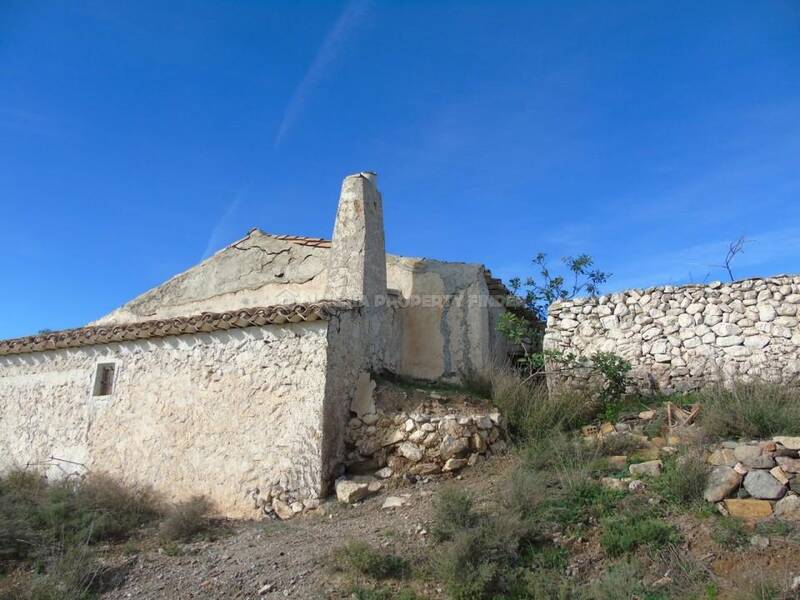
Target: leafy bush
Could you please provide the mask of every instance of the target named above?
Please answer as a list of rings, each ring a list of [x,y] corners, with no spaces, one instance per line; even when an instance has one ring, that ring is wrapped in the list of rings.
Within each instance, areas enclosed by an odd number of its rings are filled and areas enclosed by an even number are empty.
[[[593,268],[594,262],[590,255],[568,256],[561,259],[567,271],[566,275],[553,274],[547,264],[547,255],[539,252],[533,260],[539,272],[538,279],[533,276],[527,278],[524,282],[519,278],[513,278],[508,282],[514,294],[519,295],[523,287],[526,288],[523,296],[526,307],[537,315],[540,321],[546,321],[548,309],[553,302],[571,299],[584,292],[588,297],[596,297],[600,292],[600,287],[612,275]],[[571,279],[571,283],[567,283],[567,276]]]
[[[385,579],[390,578],[397,579],[405,577],[409,570],[409,565],[404,559],[390,554],[386,554],[378,551],[365,542],[361,541],[351,541],[341,548],[335,551],[333,556],[336,567],[343,571],[350,571],[376,579]]]
[[[60,547],[56,553],[45,561],[46,569],[44,574],[35,575],[26,583],[29,587],[23,593],[33,600],[83,600],[91,597],[103,587],[103,570],[97,561],[93,551],[88,545]]]
[[[517,585],[517,573],[515,569],[528,546],[536,542],[536,534],[532,523],[510,513],[502,513],[495,517],[484,516],[476,525],[457,534],[450,543],[439,549],[436,561],[437,573],[445,585],[450,597],[460,600],[478,600],[498,597]]]
[[[800,389],[778,384],[759,382],[737,382],[729,389],[718,384],[691,394],[692,399],[702,405],[698,420],[710,437],[716,439],[745,437],[750,438],[766,438],[776,435],[800,435]]]
[[[602,578],[590,585],[586,597],[595,600],[618,600],[645,597],[649,598],[652,596],[646,596],[647,590],[642,580],[641,568],[635,563],[625,561],[612,566],[604,573]]]
[[[211,526],[207,516],[211,508],[210,502],[203,496],[195,496],[186,501],[176,504],[169,510],[160,526],[160,534],[162,539],[170,541],[186,541],[198,534],[208,531]]]

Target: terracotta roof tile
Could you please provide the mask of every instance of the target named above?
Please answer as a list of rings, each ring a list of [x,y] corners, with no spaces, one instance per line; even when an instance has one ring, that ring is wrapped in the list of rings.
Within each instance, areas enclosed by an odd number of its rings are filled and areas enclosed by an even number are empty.
[[[360,304],[349,301],[320,301],[311,303],[248,308],[220,313],[202,313],[197,315],[114,325],[85,327],[14,339],[0,340],[0,356],[19,354],[108,343],[164,337],[185,334],[205,333],[233,328],[326,320],[341,312],[358,308]]]

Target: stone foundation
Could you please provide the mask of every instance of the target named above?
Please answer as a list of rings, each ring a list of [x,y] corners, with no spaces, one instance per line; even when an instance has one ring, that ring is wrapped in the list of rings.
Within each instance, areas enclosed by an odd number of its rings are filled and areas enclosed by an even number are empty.
[[[407,474],[423,476],[456,471],[487,457],[504,452],[506,448],[506,432],[503,417],[487,401],[474,399],[456,391],[445,393],[423,389],[404,390],[381,382],[377,390],[371,381],[352,405],[345,443],[347,451],[346,462],[348,474],[360,474],[378,472],[379,477],[399,477]]]

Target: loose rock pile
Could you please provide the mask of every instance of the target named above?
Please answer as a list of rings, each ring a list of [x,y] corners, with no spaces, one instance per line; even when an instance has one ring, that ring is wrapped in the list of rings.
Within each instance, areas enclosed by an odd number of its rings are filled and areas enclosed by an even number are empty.
[[[800,437],[775,436],[772,440],[743,442],[725,441],[713,448],[707,460],[713,467],[704,496],[707,501],[714,503],[722,514],[753,520],[775,517],[786,520],[800,520]]]

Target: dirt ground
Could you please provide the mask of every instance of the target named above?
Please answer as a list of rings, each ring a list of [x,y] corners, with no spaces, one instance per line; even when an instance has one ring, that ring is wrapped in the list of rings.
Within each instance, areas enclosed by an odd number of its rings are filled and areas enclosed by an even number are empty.
[[[415,484],[400,484],[397,489],[386,491],[355,506],[342,505],[333,500],[326,502],[320,511],[285,522],[271,521],[226,523],[227,532],[214,541],[198,542],[167,550],[143,540],[138,554],[132,555],[119,549],[109,552],[123,579],[122,585],[102,596],[107,599],[224,599],[267,598],[329,599],[350,598],[352,581],[330,569],[330,554],[349,540],[361,540],[423,565],[435,551],[428,536],[434,495],[442,486],[453,482],[451,477]],[[771,535],[769,548],[763,550],[752,547],[736,550],[724,549],[711,540],[712,519],[681,514],[669,519],[681,530],[684,541],[681,550],[711,571],[719,590],[718,599],[733,598],[750,584],[773,574],[783,581],[800,574],[800,546],[796,542]],[[473,490],[478,508],[489,508],[502,492],[505,477],[514,464],[513,457],[497,457],[464,472],[457,483]],[[568,572],[577,583],[585,583],[600,576],[607,565],[598,541],[600,531],[595,529],[583,537],[565,542],[570,552]],[[444,592],[435,581],[415,580],[404,585],[424,598],[444,598]],[[399,509],[380,509],[386,495],[410,495],[408,502]],[[671,573],[653,564],[652,581]]]

